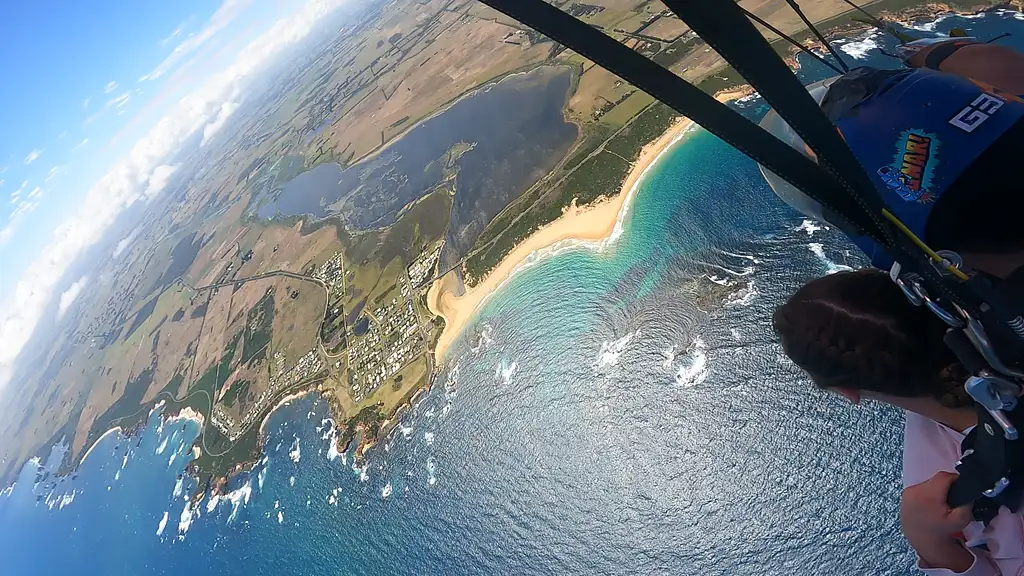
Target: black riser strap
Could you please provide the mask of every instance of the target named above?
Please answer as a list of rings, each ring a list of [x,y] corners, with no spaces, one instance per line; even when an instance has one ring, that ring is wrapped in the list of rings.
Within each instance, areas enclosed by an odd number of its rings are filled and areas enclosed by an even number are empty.
[[[552,38],[593,61],[689,118],[831,210],[840,215],[885,246],[891,245],[888,230],[881,225],[874,214],[868,214],[865,205],[850,194],[843,192],[850,188],[834,175],[729,108],[664,68],[599,31],[541,0],[480,0],[485,4]],[[805,99],[814,102],[801,85],[800,91]],[[753,25],[740,15],[741,19],[753,30]],[[820,110],[820,119],[830,126]]]

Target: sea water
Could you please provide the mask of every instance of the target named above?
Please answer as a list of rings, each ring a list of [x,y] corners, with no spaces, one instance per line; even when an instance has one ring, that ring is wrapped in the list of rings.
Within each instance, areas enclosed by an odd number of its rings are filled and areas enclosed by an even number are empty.
[[[0,561],[4,574],[726,574],[912,574],[913,556],[900,536],[896,518],[900,485],[901,416],[879,405],[854,408],[815,389],[785,360],[768,327],[772,309],[805,279],[864,262],[836,231],[812,224],[776,200],[751,162],[699,129],[664,155],[642,182],[618,240],[600,249],[582,246],[540,261],[515,276],[489,302],[449,353],[439,384],[457,370],[458,384],[434,387],[371,452],[362,467],[332,448],[337,432],[324,403],[312,395],[292,402],[271,415],[267,446],[254,470],[233,480],[227,494],[192,505],[186,500],[198,487],[183,473],[199,425],[155,411],[137,436],[108,435],[72,476],[57,478],[52,473],[65,448],[25,467],[15,487],[0,494]],[[942,31],[959,25],[985,38],[1012,31],[1011,43],[1024,41],[1024,26],[1009,12],[970,19],[951,17],[920,26]],[[861,63],[885,64],[876,47],[888,40],[871,33],[844,43],[843,51]],[[701,289],[726,283],[732,292],[720,305],[697,307]],[[747,114],[759,113],[757,99],[738,104]]]

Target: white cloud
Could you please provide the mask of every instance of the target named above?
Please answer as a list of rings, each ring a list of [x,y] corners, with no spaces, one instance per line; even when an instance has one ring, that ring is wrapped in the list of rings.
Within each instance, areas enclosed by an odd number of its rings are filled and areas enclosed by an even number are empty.
[[[82,277],[71,285],[68,289],[61,294],[59,301],[57,313],[58,319],[62,317],[77,298],[81,291],[85,286],[88,281],[88,277]]]
[[[162,39],[159,43],[160,46],[164,46],[168,43],[176,38],[181,35],[185,26],[187,21],[180,23],[167,37]]]
[[[139,78],[140,82],[157,79],[176,66],[184,57],[197,49],[223,29],[253,1],[251,0],[224,0],[224,2],[199,31],[190,35],[173,49],[172,53],[168,56],[150,72]]]
[[[37,188],[29,197],[27,200],[22,200],[12,197],[11,204],[16,204],[15,208],[8,216],[8,222],[0,232],[0,246],[6,244],[15,234],[25,216],[35,210],[39,204],[39,197],[43,192]],[[0,377],[3,377],[7,367],[0,363]],[[3,324],[0,324],[0,330],[3,330]]]
[[[174,169],[165,163],[187,139],[216,120],[226,102],[238,101],[245,82],[253,76],[267,59],[275,55],[283,48],[304,38],[323,17],[347,0],[311,0],[291,15],[278,21],[266,32],[243,49],[235,61],[223,71],[214,75],[200,88],[180,101],[175,108],[157,122],[86,194],[83,203],[72,217],[58,227],[38,258],[30,264],[18,281],[10,297],[0,307],[0,387],[5,386],[12,373],[13,362],[30,338],[40,318],[53,298],[55,289],[68,268],[83,251],[98,241],[123,210],[150,194],[158,194]]]
[[[11,205],[17,202],[22,192],[26,189],[28,185],[28,181],[27,180],[22,183],[20,187],[11,194]]]
[[[144,194],[148,199],[160,193],[166,186],[171,176],[176,170],[178,166],[164,165],[159,165],[153,169],[146,188]]]
[[[72,148],[71,152],[75,152],[84,146],[89,142],[89,138],[84,138],[79,144]]]
[[[42,195],[43,191],[41,187],[37,186],[28,194],[27,199],[32,200],[39,198]]]
[[[112,80],[105,86],[103,91],[106,95],[112,92],[117,89],[118,85],[118,83],[117,82]]]
[[[223,103],[214,121],[206,125],[203,130],[203,137],[200,146],[205,146],[212,138],[223,126],[227,120],[240,105],[231,101]]]
[[[119,241],[115,248],[114,252],[112,254],[112,258],[118,258],[124,251],[134,240],[137,234],[138,229],[131,232],[128,236]]]
[[[61,170],[61,166],[53,166],[49,171],[47,175],[44,180],[44,183],[49,181],[59,174]]]
[[[83,108],[87,108],[89,106],[90,100],[89,98],[85,98],[83,101],[82,106]]]
[[[33,162],[41,155],[43,151],[39,149],[35,149],[37,150],[33,150],[25,157],[24,162],[27,166]]]
[[[14,236],[16,225],[14,222],[10,222],[2,229],[0,229],[0,246],[4,245]],[[0,379],[6,376],[7,368],[0,365]]]
[[[2,166],[4,167],[0,167],[0,174],[3,174],[7,172],[8,171],[8,167],[6,166]]]
[[[56,139],[60,140],[64,138],[68,135],[68,131],[64,131],[58,135]]]
[[[130,97],[130,92],[126,92],[113,99],[109,100],[106,104],[106,106],[116,105],[116,107],[121,108],[129,101]]]

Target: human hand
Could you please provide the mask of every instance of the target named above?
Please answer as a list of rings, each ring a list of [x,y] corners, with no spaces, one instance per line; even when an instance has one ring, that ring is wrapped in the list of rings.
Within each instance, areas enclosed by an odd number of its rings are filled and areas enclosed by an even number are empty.
[[[975,557],[954,537],[973,520],[971,505],[950,509],[946,501],[950,486],[958,476],[947,472],[939,472],[927,481],[904,489],[900,509],[900,524],[904,535],[924,562],[934,568],[945,568],[958,572],[966,571],[973,563]]]

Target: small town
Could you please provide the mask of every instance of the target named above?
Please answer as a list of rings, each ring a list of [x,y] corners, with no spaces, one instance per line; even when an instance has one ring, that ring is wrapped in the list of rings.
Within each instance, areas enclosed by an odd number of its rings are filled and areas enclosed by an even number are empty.
[[[416,261],[409,265],[408,270],[409,281],[412,287],[419,288],[425,283],[433,277],[434,267],[440,255],[443,245],[443,241],[437,243],[435,247],[429,252],[424,252]]]
[[[226,412],[220,404],[215,405],[211,413],[211,423],[233,443],[253,422],[282,392],[321,370],[323,366],[323,361],[319,354],[318,350],[314,348],[301,357],[292,369],[284,373],[279,373],[269,379],[269,386],[246,412],[239,423]],[[280,352],[275,355],[278,367],[283,365],[284,359]]]
[[[360,401],[397,373],[422,351],[424,344],[420,331],[419,321],[411,299],[412,289],[406,281],[401,279],[400,298],[396,297],[372,311],[371,321],[367,330],[349,349],[349,379],[353,400]]]

